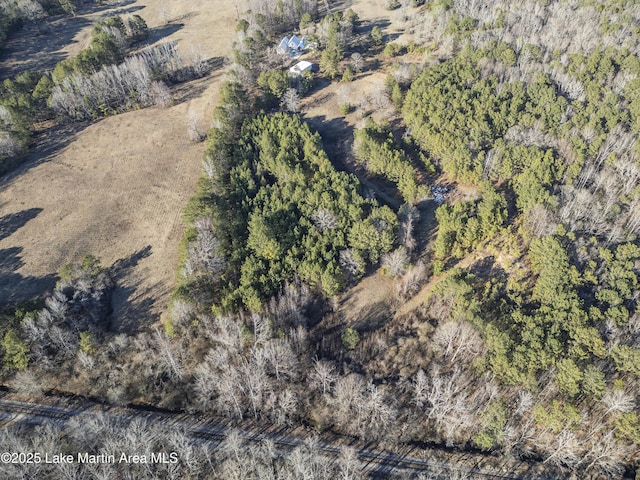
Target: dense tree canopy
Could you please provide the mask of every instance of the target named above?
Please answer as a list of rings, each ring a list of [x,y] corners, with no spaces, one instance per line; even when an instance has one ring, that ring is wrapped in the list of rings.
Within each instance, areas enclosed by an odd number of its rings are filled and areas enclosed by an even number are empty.
[[[418,176],[416,170],[404,152],[395,142],[392,134],[389,130],[377,125],[370,118],[365,128],[356,131],[354,145],[356,158],[366,166],[367,170],[375,174],[381,175],[396,184],[399,192],[407,203],[414,203],[429,197],[430,193],[426,185],[419,185]]]
[[[216,130],[211,134],[210,158],[227,182],[213,180],[220,188],[210,186],[214,233],[221,243],[220,254],[228,259],[228,269],[219,275],[220,296],[213,300],[225,309],[235,309],[242,305],[253,310],[259,309],[263,301],[278,293],[285,283],[297,276],[311,285],[319,285],[328,296],[340,292],[351,275],[362,275],[367,264],[376,262],[394,246],[397,217],[388,207],[381,207],[361,195],[359,183],[354,176],[335,170],[322,149],[319,137],[297,116],[278,114],[271,116],[248,117],[243,123],[236,145],[222,144],[226,141]],[[231,97],[221,108],[231,108]],[[228,121],[222,128],[233,128]]]

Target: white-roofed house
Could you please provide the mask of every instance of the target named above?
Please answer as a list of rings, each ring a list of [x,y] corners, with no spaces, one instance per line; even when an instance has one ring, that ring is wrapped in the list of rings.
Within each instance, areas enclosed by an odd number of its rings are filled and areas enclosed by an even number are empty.
[[[278,54],[283,55],[288,55],[290,51],[289,47],[289,43],[290,41],[289,37],[285,36],[281,41],[279,45],[276,50]]]
[[[290,39],[288,45],[291,50],[297,51],[299,47],[300,41],[300,39],[294,34]]]

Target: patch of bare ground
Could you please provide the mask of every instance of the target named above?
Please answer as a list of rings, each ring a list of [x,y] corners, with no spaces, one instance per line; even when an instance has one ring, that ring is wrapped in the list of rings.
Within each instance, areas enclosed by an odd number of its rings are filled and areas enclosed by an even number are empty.
[[[361,21],[383,21],[388,26],[391,22],[391,12],[384,7],[385,2],[378,0],[359,0],[353,2],[350,7],[353,11],[357,13]]]
[[[369,327],[368,323],[374,319],[381,320],[389,314],[394,298],[394,285],[393,281],[379,272],[375,272],[362,280],[339,299],[339,311],[343,316],[344,320],[347,325],[359,327]]]
[[[169,108],[149,108],[106,118],[72,132],[63,138],[40,137],[26,165],[0,182],[0,220],[23,216],[6,234],[0,235],[0,257],[12,260],[0,269],[0,303],[14,303],[19,300],[43,294],[43,286],[52,287],[61,266],[85,254],[95,255],[107,266],[116,264],[117,287],[113,300],[115,328],[122,331],[132,331],[159,319],[175,283],[178,247],[183,231],[180,213],[195,190],[205,145],[190,142],[187,135],[187,117],[195,114],[204,132],[209,126],[209,117],[216,102],[222,73],[214,70],[208,77],[173,88],[177,103]],[[170,2],[128,2],[112,5],[112,9],[133,9],[147,21],[152,33],[179,19],[180,28],[165,29],[159,41],[177,40],[181,50],[188,53],[193,45],[205,59],[225,57],[230,50],[235,24],[235,11],[231,1],[216,2],[214,12],[210,1],[184,1]]]

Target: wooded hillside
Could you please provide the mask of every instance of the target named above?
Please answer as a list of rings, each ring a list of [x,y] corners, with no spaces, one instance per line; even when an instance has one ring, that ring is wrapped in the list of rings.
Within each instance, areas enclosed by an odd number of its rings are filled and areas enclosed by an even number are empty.
[[[6,375],[40,375],[62,369],[92,381],[92,394],[122,403],[134,399],[241,420],[247,418],[340,433],[389,446],[428,445],[482,453],[496,469],[528,464],[522,478],[640,478],[640,282],[640,9],[633,0],[491,2],[440,0],[385,2],[391,27],[378,19],[361,20],[354,10],[328,12],[324,2],[254,2],[238,24],[234,58],[208,135],[201,182],[184,215],[186,225],[176,289],[162,330],[113,336],[101,321],[77,320],[73,306],[92,291],[96,299],[109,294],[110,276],[94,264],[69,268],[73,274],[40,311],[16,315],[3,340]],[[289,60],[274,53],[281,37],[299,27],[319,49],[305,54],[320,65],[319,74],[289,78]],[[54,352],[42,348],[44,326],[55,325],[66,342]],[[306,113],[329,99],[336,104],[319,119]],[[382,89],[359,93],[371,78],[382,78]],[[116,372],[93,367],[118,361],[123,367]],[[344,85],[352,85],[352,96],[335,99]],[[308,478],[331,478],[328,470]],[[264,478],[253,470],[245,478]]]

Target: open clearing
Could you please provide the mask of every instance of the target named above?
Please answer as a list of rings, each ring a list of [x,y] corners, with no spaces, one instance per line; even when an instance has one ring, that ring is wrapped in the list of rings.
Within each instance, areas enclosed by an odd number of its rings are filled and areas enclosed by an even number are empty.
[[[59,267],[85,254],[96,255],[106,267],[117,263],[118,287],[114,294],[114,317],[117,329],[136,330],[144,323],[155,321],[166,308],[168,297],[175,283],[178,247],[183,231],[180,213],[193,193],[199,176],[204,144],[192,144],[187,137],[187,118],[193,111],[205,131],[209,126],[209,117],[216,102],[222,72],[218,69],[202,79],[174,87],[176,104],[168,108],[150,108],[110,117],[86,126],[72,125],[39,137],[26,163],[0,181],[0,306],[39,295],[54,285]],[[224,57],[230,50],[236,20],[232,0],[215,1],[215,14],[211,13],[211,1],[182,0],[169,2],[129,1],[111,5],[111,10],[92,11],[66,21],[87,26],[75,30],[70,45],[60,45],[59,60],[78,51],[97,17],[115,12],[139,14],[147,21],[153,41],[176,40],[187,58],[192,47],[199,47],[205,59]],[[2,63],[2,73],[8,67]]]

